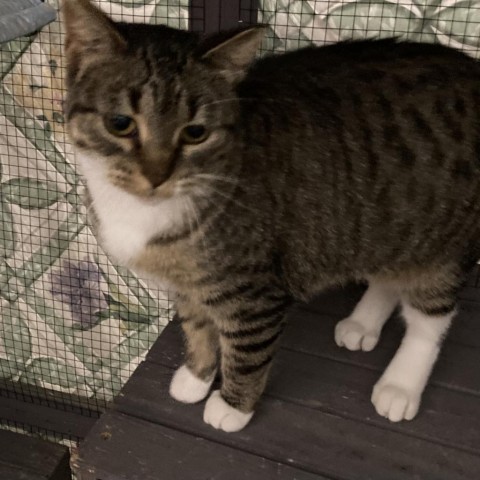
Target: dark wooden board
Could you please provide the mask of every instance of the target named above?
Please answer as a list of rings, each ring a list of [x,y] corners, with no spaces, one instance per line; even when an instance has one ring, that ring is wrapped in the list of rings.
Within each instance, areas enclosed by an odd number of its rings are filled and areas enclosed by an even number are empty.
[[[315,356],[334,359],[344,363],[362,366],[380,373],[385,369],[388,363],[395,353],[401,340],[400,322],[392,320],[385,326],[379,343],[372,352],[351,352],[344,348],[339,348],[334,341],[334,329],[337,320],[329,316],[321,315],[302,309],[298,309],[293,311],[283,338],[283,347]],[[480,348],[458,344],[447,337],[431,379],[431,384],[450,388],[475,394],[479,394],[480,390]]]
[[[480,469],[480,457],[460,450],[388,430],[368,423],[368,416],[363,422],[326,412],[313,402],[308,406],[283,400],[276,395],[264,397],[252,422],[243,430],[234,434],[227,434],[216,431],[202,421],[203,403],[196,405],[182,405],[168,396],[168,386],[172,370],[160,365],[144,363],[128,383],[123,393],[117,400],[114,407],[125,414],[197,436],[276,461],[281,461],[287,454],[293,466],[327,476],[352,479],[379,478],[397,479],[426,478],[449,479],[472,479]],[[287,389],[283,380],[278,387]],[[417,458],[418,452],[422,452],[421,458]]]
[[[35,473],[19,469],[11,466],[5,465],[0,464],[0,478],[4,479],[13,480],[45,480],[45,477],[40,477]]]
[[[71,480],[71,473],[69,465],[69,449],[63,446],[35,438],[8,431],[0,430],[0,478],[3,480]]]
[[[189,7],[189,30],[206,34],[210,34],[232,29],[257,23],[258,5],[258,0],[230,0],[226,1],[216,0],[191,0]]]
[[[374,425],[378,427],[478,454],[480,453],[480,402],[477,395],[465,394],[471,388],[475,394],[480,388],[480,376],[477,371],[480,360],[480,350],[466,349],[470,356],[464,354],[465,348],[447,347],[440,361],[433,385],[427,387],[419,416],[412,422],[393,424],[377,416],[370,402],[371,389],[396,349],[398,342],[393,331],[386,345],[379,344],[377,353],[351,352],[337,347],[333,340],[333,330],[336,320],[307,311],[294,310],[290,324],[283,340],[283,347],[276,357],[266,395]],[[173,322],[162,335],[160,340],[149,353],[147,361],[160,364],[173,369],[181,365],[183,352],[179,322]],[[155,378],[167,385],[171,377],[170,369],[152,373]],[[450,355],[457,360],[450,362]]]
[[[173,371],[184,361],[180,323],[176,319],[168,326],[114,403],[106,418],[110,420],[116,414],[113,434],[123,428],[123,440],[108,450],[91,433],[81,451],[81,458],[89,460],[89,455],[93,455],[102,474],[80,480],[110,480],[147,477],[111,476],[111,472],[118,472],[113,465],[120,452],[137,451],[128,461],[137,466],[147,458],[152,447],[146,443],[159,442],[159,456],[165,464],[170,478],[218,478],[192,474],[195,462],[208,470],[215,464],[216,449],[228,449],[228,458],[247,455],[246,466],[262,465],[264,461],[312,474],[312,478],[369,479],[472,480],[480,477],[480,339],[474,337],[479,328],[480,303],[473,297],[462,301],[460,315],[446,343],[431,381],[425,392],[420,413],[413,421],[394,424],[378,416],[370,402],[371,389],[397,348],[403,332],[402,321],[392,319],[387,325],[377,348],[372,353],[352,352],[336,347],[333,337],[336,322],[350,313],[362,293],[362,288],[350,287],[344,290],[326,294],[307,305],[296,305],[291,311],[288,325],[273,366],[266,392],[251,423],[243,431],[232,434],[217,431],[204,423],[202,417],[204,402],[194,405],[182,405],[169,397],[168,388]],[[193,457],[179,464],[162,439],[165,431],[174,433],[181,445],[199,441],[206,446],[201,459]],[[277,477],[252,470],[249,478],[262,480]],[[212,448],[213,456],[205,452]],[[289,478],[301,478],[292,473]],[[142,446],[147,453],[139,452]]]
[[[160,425],[135,418],[116,411],[110,411],[103,415],[91,432],[87,441],[81,446],[80,455],[75,461],[78,480],[249,480],[253,479],[272,480],[326,480],[326,478],[284,464],[289,461],[273,462],[257,455],[235,450],[227,446]]]
[[[45,405],[27,401],[23,401],[19,398],[12,397],[12,398],[0,396],[0,418],[9,421],[19,424],[27,425],[55,432],[61,435],[77,438],[84,438],[99,417],[96,415],[89,417],[73,411],[65,411]]]
[[[377,377],[381,374],[394,354],[401,340],[402,328],[399,321],[392,319],[385,327],[378,345],[372,352],[352,352],[337,346],[334,341],[334,330],[337,319],[305,309],[298,307],[292,310],[287,327],[282,339],[282,347],[309,355],[327,359],[335,360],[344,364],[359,366],[375,372]],[[456,343],[447,338],[431,380],[430,385],[442,386],[461,392],[468,392],[474,395],[480,395],[480,349]],[[179,341],[180,335],[179,323],[175,320],[162,334],[158,344],[153,347],[147,356],[147,360],[169,366],[176,367],[181,364],[183,356],[183,347]],[[373,388],[373,383],[367,387]]]
[[[98,398],[90,398],[44,388],[40,386],[22,382],[16,382],[5,379],[0,379],[0,397],[13,398],[25,403],[30,403],[40,405],[67,412],[72,412],[79,415],[91,417],[99,417],[101,412],[105,410],[107,403],[105,400]]]

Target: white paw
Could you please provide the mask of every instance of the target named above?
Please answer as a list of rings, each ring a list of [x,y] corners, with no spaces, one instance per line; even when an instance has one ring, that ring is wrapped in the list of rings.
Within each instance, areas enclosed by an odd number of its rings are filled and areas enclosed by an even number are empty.
[[[204,381],[195,376],[185,365],[183,365],[177,369],[170,384],[169,394],[178,401],[185,403],[195,403],[201,401],[207,396],[214,378],[213,374],[211,381]]]
[[[215,390],[211,395],[206,403],[203,418],[206,423],[209,424],[215,428],[228,432],[235,432],[244,428],[253,416],[253,412],[245,413],[238,410],[226,403],[221,396],[219,390]]]
[[[356,350],[371,351],[376,345],[378,343],[380,332],[376,331],[370,331],[363,325],[361,323],[350,318],[347,318],[337,323],[335,330],[335,341],[338,346],[345,347],[349,350],[355,351]]]
[[[421,391],[420,393],[414,389],[410,389],[398,386],[392,383],[384,383],[379,381],[374,387],[371,400],[378,414],[388,419],[393,422],[398,422],[402,420],[412,420],[416,415],[419,408],[421,397]]]

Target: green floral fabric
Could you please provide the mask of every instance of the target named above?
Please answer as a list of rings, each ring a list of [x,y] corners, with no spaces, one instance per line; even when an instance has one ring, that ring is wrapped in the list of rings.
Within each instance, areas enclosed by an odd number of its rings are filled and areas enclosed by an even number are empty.
[[[261,9],[259,15],[259,21],[272,25],[265,46],[265,50],[282,51],[308,45],[312,42],[320,44],[350,39],[379,38],[395,36],[406,39],[428,42],[439,42],[462,50],[474,56],[479,57],[480,37],[480,2],[473,0],[372,0],[365,1],[347,0],[340,1],[327,0],[260,0]]]
[[[148,285],[125,269],[113,264],[98,245],[88,225],[86,210],[81,200],[84,186],[77,172],[75,157],[65,132],[62,107],[64,94],[63,28],[60,17],[37,34],[0,45],[0,374],[0,378],[22,382],[96,399],[108,400],[117,393],[171,317],[171,300],[166,290]],[[118,20],[169,24],[175,27],[188,28],[188,0],[110,0],[96,3]],[[52,0],[50,4],[58,9],[58,1]]]

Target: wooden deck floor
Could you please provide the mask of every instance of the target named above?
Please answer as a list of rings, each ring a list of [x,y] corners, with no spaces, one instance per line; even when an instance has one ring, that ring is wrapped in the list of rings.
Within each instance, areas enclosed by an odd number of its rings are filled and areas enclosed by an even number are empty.
[[[350,352],[335,345],[333,337],[334,324],[348,314],[361,294],[361,288],[351,288],[323,295],[309,305],[296,307],[292,312],[283,343],[274,365],[266,393],[253,420],[243,431],[233,434],[218,432],[202,422],[203,403],[189,407],[173,401],[167,393],[172,372],[183,362],[179,325],[174,322],[168,326],[112,407],[94,427],[81,449],[78,464],[82,473],[81,480],[100,479],[182,480],[199,479],[277,479],[302,480],[325,479],[434,480],[480,479],[480,290],[471,285],[462,292],[461,312],[451,331],[424,397],[420,413],[414,421],[393,424],[378,416],[370,402],[371,389],[397,348],[402,332],[401,322],[393,319],[387,324],[380,343],[372,353]]]

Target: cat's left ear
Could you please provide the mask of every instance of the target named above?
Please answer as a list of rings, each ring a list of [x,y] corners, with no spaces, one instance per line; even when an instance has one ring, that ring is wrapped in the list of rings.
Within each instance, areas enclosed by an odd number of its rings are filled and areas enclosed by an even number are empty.
[[[85,65],[100,58],[106,57],[116,53],[120,53],[126,46],[126,41],[121,35],[115,26],[114,22],[89,0],[63,0],[63,6],[62,10],[66,33],[66,38],[65,47],[67,62],[67,67],[69,75],[77,71],[81,65]]]
[[[265,35],[266,25],[258,25],[235,34],[229,37],[225,40],[209,49],[200,57],[211,64],[230,81],[235,82],[240,81],[253,61]]]

